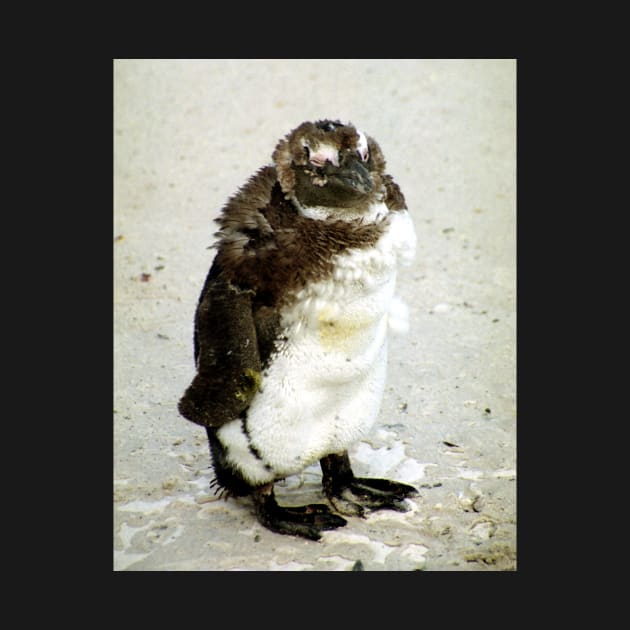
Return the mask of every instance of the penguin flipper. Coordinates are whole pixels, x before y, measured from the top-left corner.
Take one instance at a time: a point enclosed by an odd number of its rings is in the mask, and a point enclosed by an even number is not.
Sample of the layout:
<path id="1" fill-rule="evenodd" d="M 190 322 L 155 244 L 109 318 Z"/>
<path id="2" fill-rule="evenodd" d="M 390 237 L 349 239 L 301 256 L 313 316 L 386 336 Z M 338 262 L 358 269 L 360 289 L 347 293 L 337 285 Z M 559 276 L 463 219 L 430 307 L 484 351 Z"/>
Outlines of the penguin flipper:
<path id="1" fill-rule="evenodd" d="M 398 185 L 389 174 L 385 174 L 383 177 L 384 186 L 386 191 L 385 202 L 388 208 L 394 211 L 407 209 L 405 198 Z"/>
<path id="2" fill-rule="evenodd" d="M 243 289 L 222 278 L 212 269 L 201 295 L 195 318 L 195 351 L 197 366 L 197 373 L 179 402 L 178 409 L 181 415 L 192 422 L 208 427 L 218 427 L 238 417 L 250 404 L 260 385 L 262 367 L 252 307 L 253 291 Z"/>

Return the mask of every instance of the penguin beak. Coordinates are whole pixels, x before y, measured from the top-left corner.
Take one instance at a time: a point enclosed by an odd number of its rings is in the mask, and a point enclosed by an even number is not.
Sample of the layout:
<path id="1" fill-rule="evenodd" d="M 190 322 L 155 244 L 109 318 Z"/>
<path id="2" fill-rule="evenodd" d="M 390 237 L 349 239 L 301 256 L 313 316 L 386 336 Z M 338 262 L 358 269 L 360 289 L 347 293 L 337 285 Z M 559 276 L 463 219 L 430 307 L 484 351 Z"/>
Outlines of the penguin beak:
<path id="1" fill-rule="evenodd" d="M 329 163 L 326 164 L 324 171 L 328 178 L 339 181 L 344 187 L 352 189 L 362 194 L 370 193 L 374 187 L 373 181 L 369 172 L 357 156 L 347 156 L 338 168 Z"/>

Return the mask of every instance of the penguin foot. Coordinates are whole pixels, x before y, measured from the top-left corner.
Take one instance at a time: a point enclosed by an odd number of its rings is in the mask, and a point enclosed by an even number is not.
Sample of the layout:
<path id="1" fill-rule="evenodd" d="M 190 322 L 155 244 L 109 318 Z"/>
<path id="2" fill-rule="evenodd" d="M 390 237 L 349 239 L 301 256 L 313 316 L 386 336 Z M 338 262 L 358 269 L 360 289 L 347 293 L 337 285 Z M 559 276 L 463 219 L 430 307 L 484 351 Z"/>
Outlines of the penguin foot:
<path id="1" fill-rule="evenodd" d="M 333 454 L 325 457 L 320 461 L 323 473 L 323 486 L 325 494 L 336 511 L 346 515 L 365 516 L 366 511 L 374 511 L 382 509 L 389 509 L 401 512 L 408 512 L 410 508 L 404 499 L 419 495 L 415 488 L 409 485 L 385 479 L 355 477 L 351 469 L 347 451 L 340 455 Z"/>
<path id="2" fill-rule="evenodd" d="M 382 509 L 389 509 L 401 512 L 408 512 L 410 508 L 404 499 L 418 495 L 418 491 L 411 486 L 386 479 L 354 478 L 354 480 L 327 493 L 327 497 L 335 509 L 342 514 L 358 516 L 365 516 L 366 511 L 374 511 Z"/>
<path id="3" fill-rule="evenodd" d="M 322 531 L 334 529 L 346 525 L 347 521 L 339 515 L 333 513 L 326 504 L 313 504 L 295 507 L 284 507 L 277 504 L 273 491 L 273 484 L 268 484 L 254 490 L 253 495 L 257 518 L 262 525 L 276 533 L 300 536 L 312 540 L 320 540 Z"/>

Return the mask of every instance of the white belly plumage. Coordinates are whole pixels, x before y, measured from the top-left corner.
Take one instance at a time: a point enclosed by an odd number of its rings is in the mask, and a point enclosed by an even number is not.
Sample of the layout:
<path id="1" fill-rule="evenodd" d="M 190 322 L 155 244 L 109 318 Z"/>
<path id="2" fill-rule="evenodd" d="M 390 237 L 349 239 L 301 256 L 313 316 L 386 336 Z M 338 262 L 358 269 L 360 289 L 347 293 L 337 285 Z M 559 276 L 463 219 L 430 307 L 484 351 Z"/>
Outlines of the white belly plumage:
<path id="1" fill-rule="evenodd" d="M 407 212 L 396 212 L 389 228 L 374 247 L 368 250 L 353 250 L 336 257 L 333 278 L 310 285 L 301 291 L 291 309 L 282 314 L 283 337 L 287 340 L 280 344 L 263 375 L 261 389 L 252 402 L 245 421 L 236 420 L 221 427 L 217 435 L 227 449 L 227 457 L 251 484 L 257 485 L 299 472 L 325 455 L 342 451 L 367 434 L 377 417 L 386 378 L 388 314 L 394 299 L 397 258 L 413 256 L 415 237 Z"/>

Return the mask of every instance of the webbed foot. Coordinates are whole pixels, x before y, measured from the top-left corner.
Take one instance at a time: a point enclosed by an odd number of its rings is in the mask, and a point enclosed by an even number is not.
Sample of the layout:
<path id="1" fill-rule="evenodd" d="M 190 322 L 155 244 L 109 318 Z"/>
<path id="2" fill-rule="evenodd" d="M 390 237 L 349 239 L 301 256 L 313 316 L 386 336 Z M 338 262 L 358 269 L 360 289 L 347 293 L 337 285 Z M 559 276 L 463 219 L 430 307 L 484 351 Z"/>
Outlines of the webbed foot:
<path id="1" fill-rule="evenodd" d="M 328 499 L 335 509 L 342 514 L 358 516 L 364 516 L 367 511 L 373 511 L 383 509 L 389 509 L 401 512 L 409 512 L 410 508 L 404 499 L 419 495 L 415 488 L 406 484 L 385 479 L 376 479 L 355 477 L 351 469 L 347 451 L 340 455 L 328 455 L 320 460 L 323 473 L 323 488 Z"/>
<path id="2" fill-rule="evenodd" d="M 327 505 L 321 504 L 313 504 L 295 507 L 284 507 L 277 504 L 273 490 L 273 484 L 268 484 L 256 489 L 253 493 L 254 503 L 258 519 L 261 524 L 272 531 L 282 534 L 301 536 L 311 540 L 320 540 L 322 531 L 334 529 L 346 525 L 347 521 L 339 515 L 333 513 Z"/>

